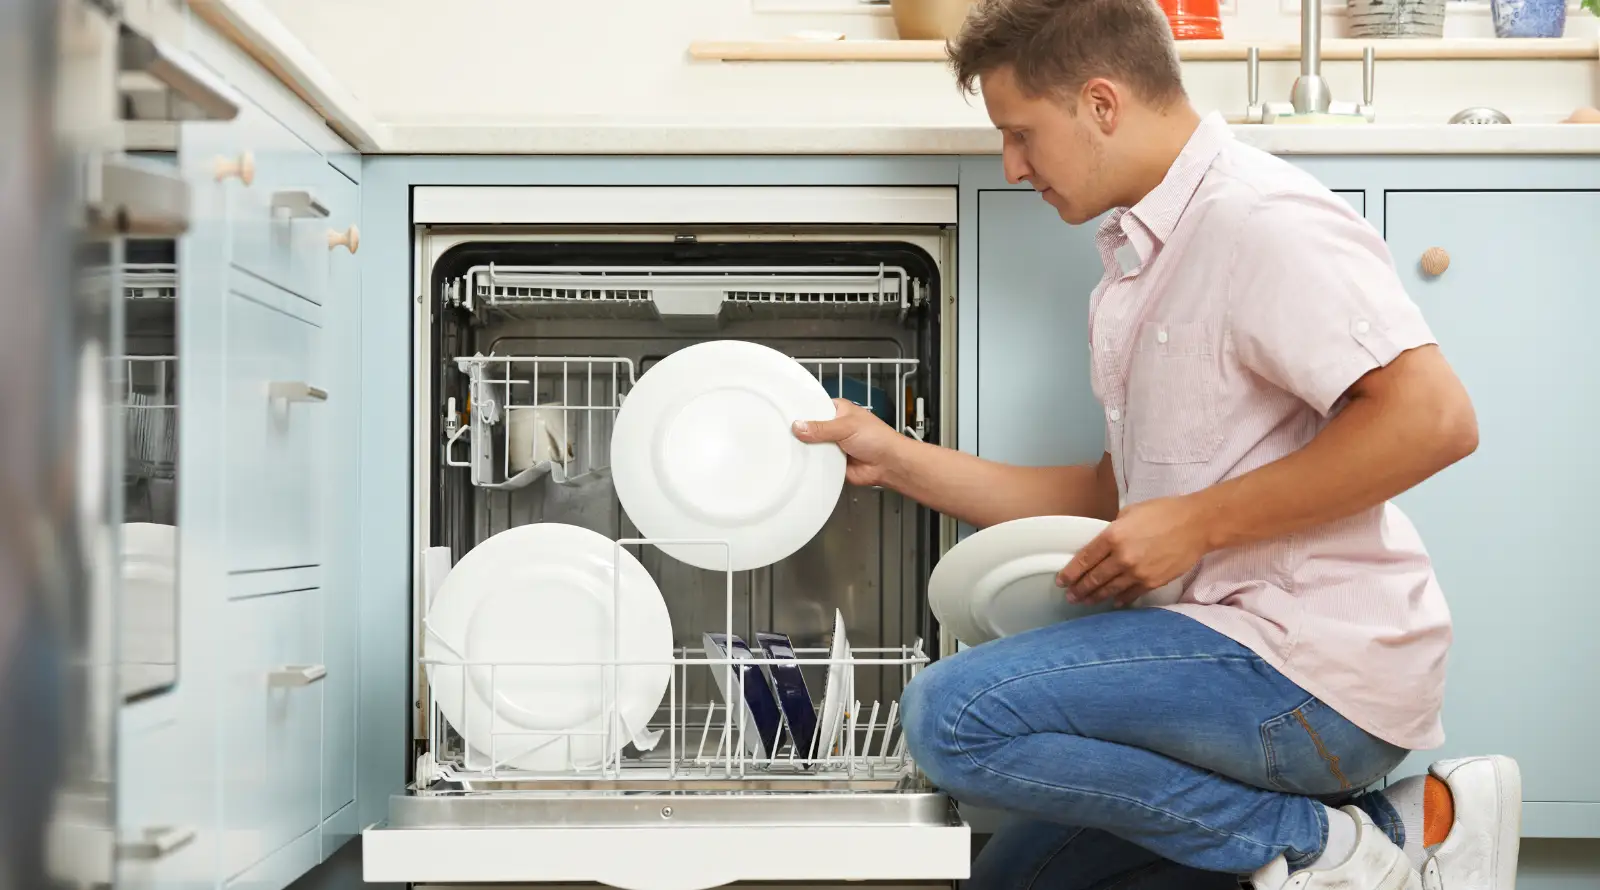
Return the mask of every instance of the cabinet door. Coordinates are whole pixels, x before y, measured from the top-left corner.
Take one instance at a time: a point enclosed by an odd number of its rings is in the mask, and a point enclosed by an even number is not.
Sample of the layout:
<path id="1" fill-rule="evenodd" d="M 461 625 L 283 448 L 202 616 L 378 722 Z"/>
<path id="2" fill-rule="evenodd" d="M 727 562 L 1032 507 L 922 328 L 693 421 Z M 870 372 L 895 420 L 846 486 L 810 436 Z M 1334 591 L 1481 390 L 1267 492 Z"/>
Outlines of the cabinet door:
<path id="1" fill-rule="evenodd" d="M 1594 498 L 1600 479 L 1592 441 L 1600 423 L 1600 379 L 1588 365 L 1596 352 L 1588 334 L 1600 324 L 1592 244 L 1600 217 L 1600 192 L 1389 192 L 1386 196 L 1386 235 L 1402 276 L 1473 399 L 1481 430 L 1477 453 L 1396 500 L 1422 533 L 1454 617 L 1455 640 L 1449 666 L 1444 716 L 1447 741 L 1444 750 L 1417 757 L 1413 767 L 1440 756 L 1501 753 L 1517 757 L 1523 771 L 1526 801 L 1600 801 L 1600 776 L 1591 768 L 1593 740 L 1600 731 L 1600 675 L 1591 652 L 1600 609 L 1586 557 L 1594 552 Z M 1436 278 L 1424 275 L 1418 260 L 1432 246 L 1448 252 L 1449 268 Z"/>
<path id="2" fill-rule="evenodd" d="M 238 875 L 320 825 L 319 767 L 323 684 L 326 674 L 322 642 L 322 591 L 314 588 L 252 596 L 227 603 L 224 619 L 223 694 L 221 703 L 223 724 L 222 799 L 225 877 Z"/>
<path id="3" fill-rule="evenodd" d="M 357 445 L 360 429 L 360 260 L 342 245 L 329 250 L 325 238 L 319 250 L 328 283 L 324 305 L 326 323 L 322 340 L 323 364 L 329 376 L 331 393 L 324 425 L 326 443 L 320 450 L 329 467 L 325 479 L 325 655 L 328 672 L 323 696 L 324 718 L 323 759 L 323 819 L 332 816 L 355 798 L 357 627 L 359 572 L 359 457 Z M 330 207 L 335 208 L 327 223 L 329 227 L 344 233 L 359 220 L 359 188 L 338 171 L 327 166 L 324 179 Z"/>
<path id="4" fill-rule="evenodd" d="M 1094 240 L 1098 220 L 1075 228 L 1062 223 L 1055 210 L 1031 190 L 987 190 L 978 192 L 977 309 L 978 423 L 977 452 L 983 457 L 1009 463 L 1042 466 L 1097 462 L 1104 451 L 1104 415 L 1091 389 L 1087 326 L 1089 296 L 1104 270 Z"/>
<path id="5" fill-rule="evenodd" d="M 227 461 L 225 503 L 229 569 L 239 572 L 321 565 L 321 472 L 327 453 L 322 433 L 329 395 L 322 368 L 320 327 L 300 313 L 310 306 L 301 299 L 250 275 L 232 273 L 226 303 L 225 363 L 227 371 L 225 452 Z"/>

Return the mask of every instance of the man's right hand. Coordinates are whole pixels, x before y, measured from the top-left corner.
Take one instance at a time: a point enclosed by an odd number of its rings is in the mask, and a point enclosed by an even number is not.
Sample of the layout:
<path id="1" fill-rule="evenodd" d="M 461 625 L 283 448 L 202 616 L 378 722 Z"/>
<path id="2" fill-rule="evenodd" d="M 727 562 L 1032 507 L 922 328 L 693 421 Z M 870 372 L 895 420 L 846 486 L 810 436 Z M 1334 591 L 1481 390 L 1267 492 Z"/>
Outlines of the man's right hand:
<path id="1" fill-rule="evenodd" d="M 889 482 L 898 472 L 905 451 L 914 441 L 893 429 L 870 411 L 844 399 L 834 399 L 836 417 L 830 420 L 810 420 L 795 422 L 794 435 L 801 441 L 809 443 L 836 443 L 847 456 L 846 478 L 852 485 L 893 487 Z"/>

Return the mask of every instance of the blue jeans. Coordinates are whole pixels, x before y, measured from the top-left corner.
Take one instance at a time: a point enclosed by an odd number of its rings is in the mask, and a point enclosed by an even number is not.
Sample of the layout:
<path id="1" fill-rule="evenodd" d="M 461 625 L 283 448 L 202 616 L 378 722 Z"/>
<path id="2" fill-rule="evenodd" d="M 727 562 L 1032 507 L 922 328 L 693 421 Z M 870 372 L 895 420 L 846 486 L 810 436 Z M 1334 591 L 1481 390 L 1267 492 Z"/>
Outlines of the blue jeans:
<path id="1" fill-rule="evenodd" d="M 1185 616 L 1161 609 L 1131 609 L 1090 616 L 982 645 L 934 663 L 920 673 L 905 691 L 902 718 L 909 750 L 932 782 L 961 803 L 1007 811 L 1017 819 L 994 837 L 974 865 L 972 886 L 981 890 L 1123 888 L 1235 888 L 1238 879 L 1283 854 L 1294 868 L 1320 855 L 1327 833 L 1325 804 L 1356 802 L 1399 842 L 1398 815 L 1380 795 L 1359 792 L 1397 767 L 1408 752 L 1370 735 L 1291 682 L 1247 648 Z"/>

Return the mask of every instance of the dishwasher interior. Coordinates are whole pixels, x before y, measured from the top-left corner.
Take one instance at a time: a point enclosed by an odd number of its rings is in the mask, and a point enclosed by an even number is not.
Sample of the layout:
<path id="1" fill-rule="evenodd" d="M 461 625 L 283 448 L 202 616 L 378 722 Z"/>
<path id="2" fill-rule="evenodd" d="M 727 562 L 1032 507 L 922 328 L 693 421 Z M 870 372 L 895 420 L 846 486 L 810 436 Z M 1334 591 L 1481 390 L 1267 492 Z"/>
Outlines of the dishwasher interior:
<path id="1" fill-rule="evenodd" d="M 415 608 L 415 771 L 408 789 L 390 800 L 388 829 L 783 825 L 932 827 L 965 829 L 947 798 L 928 789 L 906 750 L 898 716 L 900 691 L 939 651 L 938 630 L 925 603 L 925 579 L 954 530 L 945 519 L 891 491 L 846 486 L 830 519 L 811 542 L 773 566 L 744 572 L 712 572 L 681 563 L 642 539 L 620 506 L 608 470 L 611 427 L 633 384 L 663 357 L 689 344 L 714 339 L 754 340 L 798 359 L 832 396 L 853 400 L 908 436 L 937 443 L 950 435 L 953 229 L 943 226 L 717 229 L 612 228 L 608 230 L 419 226 L 415 232 L 421 294 L 417 333 L 416 531 L 422 552 Z M 595 760 L 572 756 L 570 739 L 540 737 L 513 727 L 460 728 L 445 720 L 435 694 L 443 684 L 486 684 L 490 702 L 510 676 L 562 670 L 603 699 L 622 666 L 473 662 L 432 642 L 426 616 L 432 595 L 452 564 L 492 534 L 538 521 L 577 525 L 619 542 L 643 564 L 662 591 L 673 626 L 672 680 L 648 731 Z M 728 680 L 737 706 L 749 676 L 706 652 L 705 634 L 730 630 L 757 651 L 757 633 L 786 634 L 818 714 L 826 693 L 845 695 L 838 735 L 826 739 L 820 725 L 809 738 L 785 725 L 776 738 L 760 738 L 725 700 L 718 679 Z M 519 769 L 515 752 L 566 743 L 569 753 L 559 768 Z M 838 618 L 848 639 L 848 657 L 831 648 Z M 840 671 L 849 679 L 834 690 L 829 674 Z"/>

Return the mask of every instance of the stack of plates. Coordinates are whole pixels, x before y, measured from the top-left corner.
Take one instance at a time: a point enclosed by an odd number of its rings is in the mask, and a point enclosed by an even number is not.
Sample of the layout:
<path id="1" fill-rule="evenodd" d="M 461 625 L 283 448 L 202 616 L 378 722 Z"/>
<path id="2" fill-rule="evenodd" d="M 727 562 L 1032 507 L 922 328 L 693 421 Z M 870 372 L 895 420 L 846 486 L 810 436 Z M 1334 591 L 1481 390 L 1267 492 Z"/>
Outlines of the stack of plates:
<path id="1" fill-rule="evenodd" d="M 1442 38 L 1445 13 L 1445 0 L 1356 0 L 1349 5 L 1348 14 L 1351 37 L 1359 38 Z"/>

